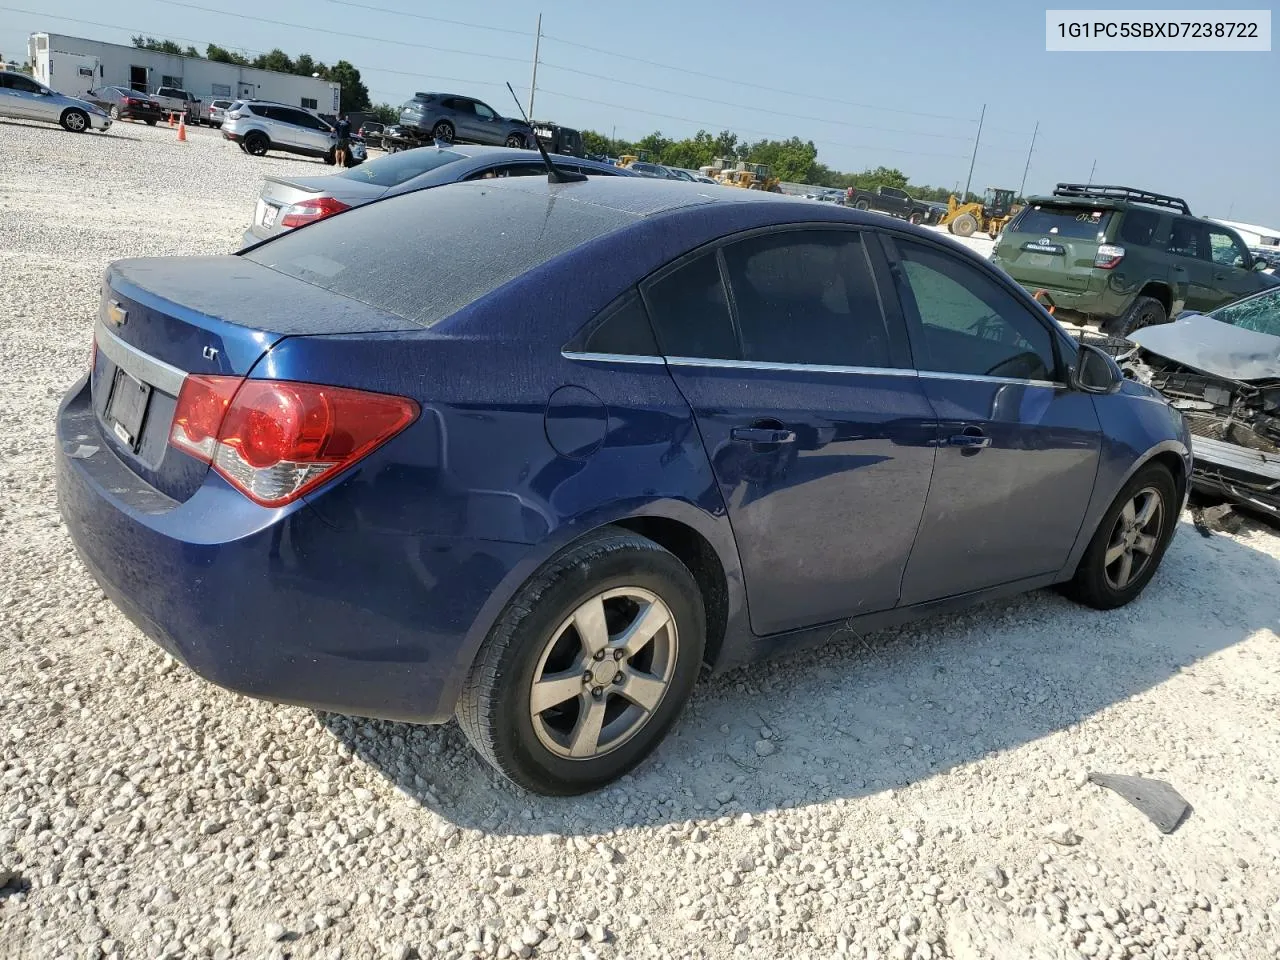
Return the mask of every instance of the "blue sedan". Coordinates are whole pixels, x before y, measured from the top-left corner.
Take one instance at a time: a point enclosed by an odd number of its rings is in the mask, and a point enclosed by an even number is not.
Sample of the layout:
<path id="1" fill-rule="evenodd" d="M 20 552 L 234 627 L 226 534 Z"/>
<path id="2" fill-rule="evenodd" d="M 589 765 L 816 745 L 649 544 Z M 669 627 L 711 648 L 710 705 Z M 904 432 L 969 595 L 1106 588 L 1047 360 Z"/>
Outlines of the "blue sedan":
<path id="1" fill-rule="evenodd" d="M 759 192 L 619 176 L 562 183 L 527 177 L 449 185 L 377 201 L 230 256 L 120 260 L 106 274 L 91 369 L 68 391 L 57 417 L 59 506 L 82 558 L 109 597 L 159 645 L 210 681 L 255 697 L 395 720 L 440 724 L 455 716 L 478 752 L 510 779 L 537 793 L 575 794 L 603 786 L 641 762 L 674 723 L 704 665 L 714 672 L 828 639 L 841 625 L 859 632 L 997 596 L 1054 585 L 1098 610 L 1130 603 L 1151 580 L 1175 531 L 1192 460 L 1184 419 L 1153 390 L 1123 377 L 1109 356 L 1074 341 L 1016 283 L 947 239 L 886 217 Z"/>

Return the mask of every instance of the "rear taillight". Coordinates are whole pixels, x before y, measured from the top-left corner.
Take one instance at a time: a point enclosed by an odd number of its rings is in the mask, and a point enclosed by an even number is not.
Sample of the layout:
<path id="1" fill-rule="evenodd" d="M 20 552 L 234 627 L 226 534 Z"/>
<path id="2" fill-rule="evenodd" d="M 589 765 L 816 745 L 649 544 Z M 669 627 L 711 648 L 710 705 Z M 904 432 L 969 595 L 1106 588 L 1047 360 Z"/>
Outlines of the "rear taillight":
<path id="1" fill-rule="evenodd" d="M 347 204 L 330 197 L 319 197 L 305 200 L 285 208 L 284 215 L 281 220 L 281 225 L 285 228 L 296 228 L 341 212 L 349 208 Z"/>
<path id="2" fill-rule="evenodd" d="M 188 375 L 179 394 L 169 444 L 205 462 L 254 502 L 266 506 L 283 506 L 358 461 L 409 425 L 418 415 L 418 404 L 405 398 L 350 389 L 289 381 L 246 380 L 236 377 Z"/>
<path id="3" fill-rule="evenodd" d="M 1111 269 L 1119 265 L 1125 255 L 1125 250 L 1122 246 L 1110 244 L 1101 244 L 1095 254 L 1094 266 L 1103 269 Z"/>

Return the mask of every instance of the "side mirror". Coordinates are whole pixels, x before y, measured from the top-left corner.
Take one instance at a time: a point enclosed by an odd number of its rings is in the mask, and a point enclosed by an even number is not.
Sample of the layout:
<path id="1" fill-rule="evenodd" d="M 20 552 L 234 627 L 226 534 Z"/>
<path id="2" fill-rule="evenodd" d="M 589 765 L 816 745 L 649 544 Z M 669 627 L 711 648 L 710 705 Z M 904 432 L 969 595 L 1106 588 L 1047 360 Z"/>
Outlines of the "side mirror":
<path id="1" fill-rule="evenodd" d="M 1071 386 L 1083 392 L 1097 394 L 1109 394 L 1118 389 L 1125 376 L 1114 359 L 1097 347 L 1082 343 L 1079 347 L 1075 364 L 1071 371 Z"/>
<path id="2" fill-rule="evenodd" d="M 1263 272 L 1269 268 L 1269 265 L 1267 261 L 1261 259 L 1255 258 L 1252 268 L 1252 272 Z"/>

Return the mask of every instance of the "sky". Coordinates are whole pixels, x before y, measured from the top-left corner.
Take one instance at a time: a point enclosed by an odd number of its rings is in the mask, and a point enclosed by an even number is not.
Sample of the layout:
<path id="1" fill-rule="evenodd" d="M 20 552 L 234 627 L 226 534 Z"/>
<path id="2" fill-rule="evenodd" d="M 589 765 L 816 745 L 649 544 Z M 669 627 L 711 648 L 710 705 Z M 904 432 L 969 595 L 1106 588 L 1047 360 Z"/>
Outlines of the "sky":
<path id="1" fill-rule="evenodd" d="M 254 54 L 276 48 L 330 62 L 345 58 L 358 66 L 375 102 L 401 103 L 419 89 L 478 96 L 506 115 L 518 114 L 503 83 L 510 80 L 527 108 L 538 15 L 542 23 L 534 117 L 633 140 L 655 130 L 674 138 L 729 128 L 747 139 L 799 137 L 816 143 L 819 161 L 843 171 L 896 166 L 915 183 L 953 188 L 967 181 L 980 113 L 986 111 L 972 176 L 972 189 L 1020 186 L 1037 121 L 1040 125 L 1026 180 L 1027 193 L 1044 193 L 1062 180 L 1120 183 L 1184 197 L 1197 214 L 1280 227 L 1280 132 L 1270 107 L 1280 74 L 1280 53 L 1049 53 L 1045 48 L 1045 6 L 1020 0 L 893 0 L 810 0 L 800 17 L 788 17 L 784 3 L 742 0 L 731 5 L 654 0 L 644 3 L 517 0 L 415 4 L 410 0 L 125 0 L 109 4 L 80 0 L 0 0 L 0 54 L 21 61 L 29 33 L 42 30 L 126 44 L 138 32 L 203 49 L 208 42 Z M 1187 5 L 1129 3 L 1126 8 L 1174 9 Z"/>

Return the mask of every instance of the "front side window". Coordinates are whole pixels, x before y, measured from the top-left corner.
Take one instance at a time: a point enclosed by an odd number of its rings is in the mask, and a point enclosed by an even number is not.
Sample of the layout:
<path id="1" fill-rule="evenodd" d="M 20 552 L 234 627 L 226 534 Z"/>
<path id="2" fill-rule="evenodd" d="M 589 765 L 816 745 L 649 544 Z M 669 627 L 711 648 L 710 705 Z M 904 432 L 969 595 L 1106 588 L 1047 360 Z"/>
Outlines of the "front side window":
<path id="1" fill-rule="evenodd" d="M 733 360 L 740 359 L 727 299 L 715 253 L 705 253 L 647 286 L 644 296 L 660 346 L 665 356 Z"/>
<path id="2" fill-rule="evenodd" d="M 917 352 L 917 366 L 923 370 L 966 375 L 1049 381 L 1054 380 L 1057 367 L 1050 331 L 1034 314 L 991 278 L 952 255 L 921 244 L 896 239 L 901 258 L 898 273 L 903 304 L 908 313 L 915 312 L 923 332 L 924 350 Z"/>
<path id="3" fill-rule="evenodd" d="M 1207 227 L 1210 255 L 1216 264 L 1243 268 L 1247 262 L 1247 253 L 1241 241 L 1230 232 L 1212 227 Z"/>
<path id="4" fill-rule="evenodd" d="M 743 359 L 756 362 L 871 367 L 889 367 L 888 334 L 861 236 L 851 231 L 807 230 L 761 235 L 726 245 L 723 254 L 738 323 Z"/>
<path id="5" fill-rule="evenodd" d="M 496 113 L 486 105 L 480 102 L 475 102 L 473 106 L 476 114 L 482 119 L 490 120 L 498 118 Z"/>
<path id="6" fill-rule="evenodd" d="M 44 89 L 41 85 L 30 79 L 24 76 L 12 75 L 8 75 L 8 86 L 20 92 L 36 94 L 42 93 Z"/>

